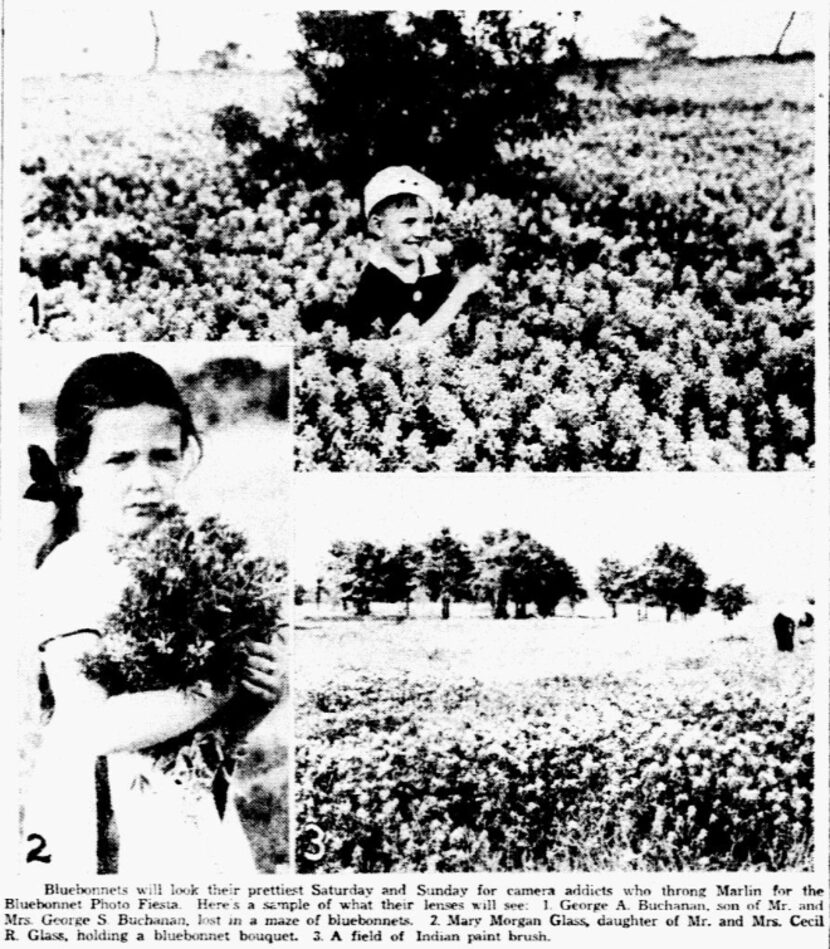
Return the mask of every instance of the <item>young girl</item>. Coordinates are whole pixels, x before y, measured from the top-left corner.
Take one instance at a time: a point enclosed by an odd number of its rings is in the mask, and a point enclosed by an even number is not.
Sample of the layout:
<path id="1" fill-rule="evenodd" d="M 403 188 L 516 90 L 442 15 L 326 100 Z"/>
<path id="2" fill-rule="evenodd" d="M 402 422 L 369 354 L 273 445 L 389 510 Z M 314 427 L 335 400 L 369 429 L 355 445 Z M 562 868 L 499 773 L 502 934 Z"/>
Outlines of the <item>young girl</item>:
<path id="1" fill-rule="evenodd" d="M 251 644 L 245 676 L 239 688 L 220 695 L 206 687 L 194 693 L 169 689 L 112 696 L 82 673 L 81 660 L 95 651 L 107 615 L 115 611 L 129 578 L 125 565 L 116 563 L 111 548 L 150 531 L 174 501 L 178 486 L 198 459 L 202 447 L 189 411 L 166 371 L 151 360 L 135 353 L 115 353 L 89 358 L 70 375 L 60 392 L 55 409 L 56 444 L 54 466 L 43 449 L 31 448 L 33 482 L 25 497 L 55 504 L 52 535 L 37 556 L 37 570 L 25 605 L 32 618 L 28 636 L 28 678 L 41 712 L 29 716 L 36 724 L 37 749 L 24 798 L 24 859 L 29 867 L 69 873 L 116 872 L 180 877 L 253 872 L 251 852 L 232 803 L 221 817 L 208 787 L 202 795 L 186 793 L 141 750 L 188 732 L 245 694 L 263 715 L 280 696 L 276 650 L 262 644 Z"/>

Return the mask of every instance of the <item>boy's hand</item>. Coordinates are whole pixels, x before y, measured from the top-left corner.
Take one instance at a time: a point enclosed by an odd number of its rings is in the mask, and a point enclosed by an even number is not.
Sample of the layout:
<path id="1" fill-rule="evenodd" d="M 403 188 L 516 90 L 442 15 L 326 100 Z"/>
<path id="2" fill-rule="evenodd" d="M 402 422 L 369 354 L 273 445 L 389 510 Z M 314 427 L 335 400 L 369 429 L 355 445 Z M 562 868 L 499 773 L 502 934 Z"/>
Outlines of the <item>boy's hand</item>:
<path id="1" fill-rule="evenodd" d="M 403 316 L 392 328 L 390 335 L 406 339 L 410 339 L 417 335 L 421 325 L 414 315 L 408 313 Z"/>
<path id="2" fill-rule="evenodd" d="M 484 289 L 490 278 L 490 273 L 487 267 L 481 264 L 477 264 L 467 270 L 460 276 L 456 285 L 457 291 L 466 299 L 473 294 Z"/>

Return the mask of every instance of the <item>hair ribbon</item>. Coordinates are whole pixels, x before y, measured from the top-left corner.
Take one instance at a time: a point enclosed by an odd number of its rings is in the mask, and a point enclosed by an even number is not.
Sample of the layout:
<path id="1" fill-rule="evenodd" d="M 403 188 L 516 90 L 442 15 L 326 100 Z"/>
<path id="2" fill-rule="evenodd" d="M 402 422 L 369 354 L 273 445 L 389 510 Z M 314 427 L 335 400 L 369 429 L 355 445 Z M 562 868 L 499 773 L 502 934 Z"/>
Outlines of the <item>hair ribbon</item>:
<path id="1" fill-rule="evenodd" d="M 75 490 L 62 482 L 57 467 L 44 449 L 37 445 L 30 445 L 28 448 L 31 483 L 22 496 L 27 499 L 58 504 L 68 495 L 74 494 Z"/>

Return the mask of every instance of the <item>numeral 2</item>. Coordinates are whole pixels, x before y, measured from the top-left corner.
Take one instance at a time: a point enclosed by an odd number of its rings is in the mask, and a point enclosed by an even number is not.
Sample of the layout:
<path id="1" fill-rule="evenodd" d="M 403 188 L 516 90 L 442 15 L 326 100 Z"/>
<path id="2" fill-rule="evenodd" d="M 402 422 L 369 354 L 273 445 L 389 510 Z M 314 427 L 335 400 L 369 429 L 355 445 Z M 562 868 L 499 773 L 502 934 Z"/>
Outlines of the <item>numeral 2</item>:
<path id="1" fill-rule="evenodd" d="M 35 842 L 35 846 L 32 847 L 27 854 L 26 859 L 26 863 L 36 862 L 51 863 L 51 854 L 45 853 L 46 845 L 46 840 L 41 834 L 29 834 L 26 841 L 30 843 Z"/>

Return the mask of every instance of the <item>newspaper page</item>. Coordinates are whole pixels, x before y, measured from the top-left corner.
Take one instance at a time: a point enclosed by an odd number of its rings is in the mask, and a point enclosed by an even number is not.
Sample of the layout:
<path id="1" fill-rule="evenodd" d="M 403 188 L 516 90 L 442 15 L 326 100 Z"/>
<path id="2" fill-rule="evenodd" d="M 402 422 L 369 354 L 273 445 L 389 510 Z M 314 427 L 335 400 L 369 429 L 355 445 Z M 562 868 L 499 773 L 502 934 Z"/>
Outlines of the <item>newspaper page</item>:
<path id="1" fill-rule="evenodd" d="M 824 4 L 586 4 L 580 7 L 301 9 L 265 1 L 6 0 L 3 10 L 1 486 L 3 718 L 0 818 L 4 942 L 463 945 L 826 947 L 828 923 L 828 21 Z"/>

